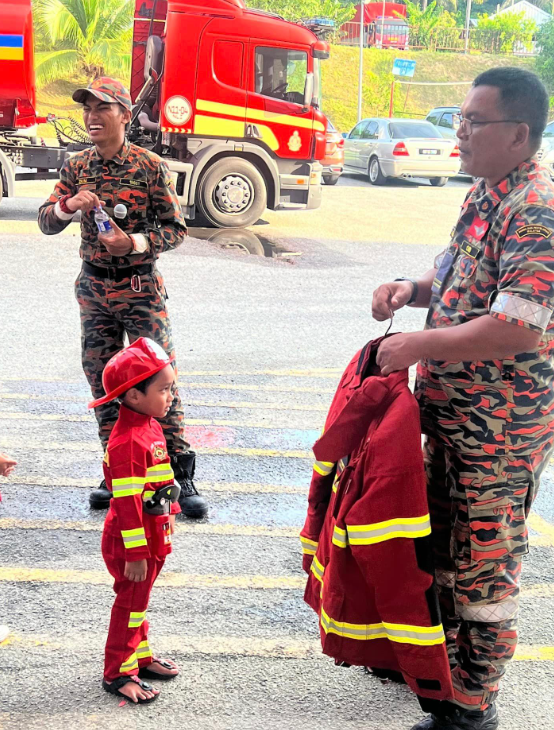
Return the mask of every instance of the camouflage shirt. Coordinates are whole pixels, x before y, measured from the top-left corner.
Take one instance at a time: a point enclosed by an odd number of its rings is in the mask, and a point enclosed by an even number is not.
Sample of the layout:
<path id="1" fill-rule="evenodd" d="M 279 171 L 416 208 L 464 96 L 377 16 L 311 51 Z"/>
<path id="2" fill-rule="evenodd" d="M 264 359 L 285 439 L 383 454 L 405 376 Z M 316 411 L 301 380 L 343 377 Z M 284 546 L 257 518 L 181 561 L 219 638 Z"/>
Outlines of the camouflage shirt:
<path id="1" fill-rule="evenodd" d="M 80 255 L 83 260 L 101 266 L 127 267 L 151 262 L 158 258 L 161 252 L 175 248 L 182 243 L 187 229 L 167 166 L 158 156 L 126 141 L 121 150 L 111 160 L 105 160 L 99 156 L 95 147 L 79 152 L 66 160 L 60 172 L 60 179 L 52 194 L 39 210 L 38 222 L 42 232 L 48 235 L 62 232 L 71 221 L 63 220 L 56 215 L 55 205 L 59 199 L 66 195 L 75 195 L 80 189 L 95 192 L 103 203 L 107 213 L 112 217 L 115 204 L 122 203 L 127 207 L 127 216 L 121 223 L 115 219 L 120 228 L 129 234 L 143 234 L 148 242 L 148 250 L 142 253 L 133 253 L 123 257 L 112 256 L 98 241 L 98 230 L 92 213 L 83 214 L 81 218 L 81 242 Z"/>
<path id="2" fill-rule="evenodd" d="M 487 314 L 504 321 L 534 330 L 543 336 L 535 350 L 504 359 L 484 362 L 452 362 L 425 360 L 418 367 L 416 394 L 420 402 L 424 432 L 438 437 L 463 454 L 527 457 L 544 453 L 554 439 L 554 208 L 554 185 L 547 171 L 532 160 L 523 163 L 492 189 L 487 190 L 483 180 L 474 186 L 465 200 L 449 246 L 435 261 L 436 274 L 425 328 L 437 328 L 455 326 Z"/>

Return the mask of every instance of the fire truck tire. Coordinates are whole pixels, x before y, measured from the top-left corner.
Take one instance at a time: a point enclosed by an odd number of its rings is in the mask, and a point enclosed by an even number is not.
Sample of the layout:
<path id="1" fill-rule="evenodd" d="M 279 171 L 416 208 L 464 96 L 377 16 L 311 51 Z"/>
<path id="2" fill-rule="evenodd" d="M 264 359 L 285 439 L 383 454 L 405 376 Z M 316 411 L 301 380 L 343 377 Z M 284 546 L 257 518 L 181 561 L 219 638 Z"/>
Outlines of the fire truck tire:
<path id="1" fill-rule="evenodd" d="M 338 181 L 340 176 L 338 175 L 323 175 L 322 178 L 324 184 L 327 185 L 336 185 Z"/>
<path id="2" fill-rule="evenodd" d="M 441 187 L 446 185 L 448 181 L 448 177 L 433 177 L 435 178 L 430 178 L 430 182 L 432 186 Z"/>
<path id="3" fill-rule="evenodd" d="M 226 157 L 215 162 L 204 174 L 198 187 L 197 205 L 201 213 L 213 226 L 221 228 L 230 227 L 245 227 L 254 223 L 259 219 L 266 207 L 267 201 L 267 191 L 264 179 L 259 170 L 249 161 L 236 157 Z"/>

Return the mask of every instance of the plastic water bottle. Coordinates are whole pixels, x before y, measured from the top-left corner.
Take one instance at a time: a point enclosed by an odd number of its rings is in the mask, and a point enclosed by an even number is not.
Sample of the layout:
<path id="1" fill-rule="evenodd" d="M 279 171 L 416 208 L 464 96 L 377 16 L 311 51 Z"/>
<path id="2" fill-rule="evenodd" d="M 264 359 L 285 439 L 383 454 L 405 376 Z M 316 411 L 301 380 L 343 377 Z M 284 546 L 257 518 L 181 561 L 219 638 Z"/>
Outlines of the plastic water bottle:
<path id="1" fill-rule="evenodd" d="M 95 208 L 94 218 L 99 232 L 102 235 L 109 237 L 114 236 L 115 234 L 110 222 L 109 217 L 105 211 L 101 208 Z"/>

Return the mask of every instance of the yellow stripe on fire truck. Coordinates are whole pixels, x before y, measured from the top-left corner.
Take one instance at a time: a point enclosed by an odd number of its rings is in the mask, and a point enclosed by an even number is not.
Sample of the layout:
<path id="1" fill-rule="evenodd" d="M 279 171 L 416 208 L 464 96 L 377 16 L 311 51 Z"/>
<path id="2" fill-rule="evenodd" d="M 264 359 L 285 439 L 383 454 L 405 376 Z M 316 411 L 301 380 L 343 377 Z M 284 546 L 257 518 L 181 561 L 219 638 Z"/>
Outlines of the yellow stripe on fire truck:
<path id="1" fill-rule="evenodd" d="M 384 622 L 369 624 L 355 624 L 334 620 L 321 608 L 321 625 L 326 633 L 333 633 L 341 637 L 359 640 L 370 640 L 384 638 L 397 643 L 411 644 L 421 646 L 439 645 L 445 642 L 445 637 L 442 625 L 428 627 L 413 625 L 395 624 Z"/>
<path id="2" fill-rule="evenodd" d="M 198 99 L 196 103 L 196 110 L 237 117 L 244 119 L 246 114 L 246 121 L 264 121 L 269 123 L 311 129 L 324 132 L 325 128 L 322 123 L 311 119 L 260 110 L 247 107 L 219 103 L 206 100 Z"/>
<path id="3" fill-rule="evenodd" d="M 318 542 L 309 539 L 301 535 L 300 534 L 300 539 L 302 547 L 303 554 L 310 555 L 315 555 L 318 546 Z"/>
<path id="4" fill-rule="evenodd" d="M 147 539 L 146 541 L 144 526 L 139 528 L 128 530 L 121 530 L 121 534 L 124 542 L 125 548 L 129 548 L 128 549 L 147 545 Z"/>

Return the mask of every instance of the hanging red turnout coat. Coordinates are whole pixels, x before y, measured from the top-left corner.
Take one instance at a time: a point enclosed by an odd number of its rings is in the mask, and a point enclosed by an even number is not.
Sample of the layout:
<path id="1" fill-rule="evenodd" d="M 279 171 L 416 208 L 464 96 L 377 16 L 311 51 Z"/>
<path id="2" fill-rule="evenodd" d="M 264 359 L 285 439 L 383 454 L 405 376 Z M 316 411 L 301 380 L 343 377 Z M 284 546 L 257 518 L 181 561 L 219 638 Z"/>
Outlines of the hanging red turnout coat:
<path id="1" fill-rule="evenodd" d="M 408 370 L 400 371 L 385 377 L 368 375 L 381 339 L 369 343 L 353 358 L 343 375 L 329 411 L 323 435 L 313 447 L 316 460 L 310 489 L 308 513 L 301 537 L 304 555 L 304 568 L 309 575 L 304 599 L 319 615 L 323 651 L 340 662 L 401 672 L 409 686 L 420 696 L 436 699 L 451 699 L 452 687 L 444 635 L 435 589 L 431 547 L 431 530 L 427 501 L 418 406 L 408 386 Z"/>

